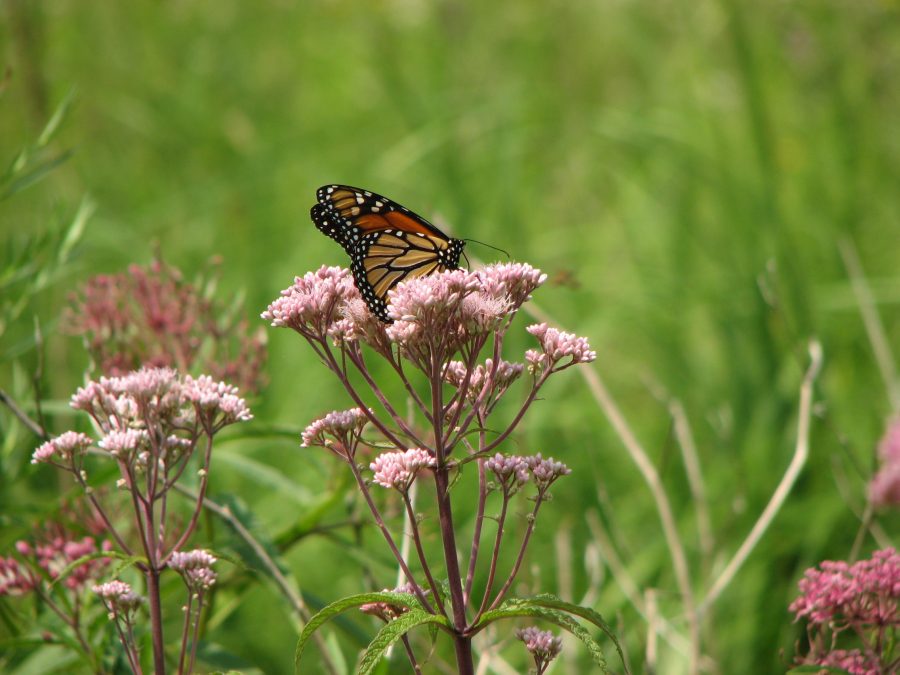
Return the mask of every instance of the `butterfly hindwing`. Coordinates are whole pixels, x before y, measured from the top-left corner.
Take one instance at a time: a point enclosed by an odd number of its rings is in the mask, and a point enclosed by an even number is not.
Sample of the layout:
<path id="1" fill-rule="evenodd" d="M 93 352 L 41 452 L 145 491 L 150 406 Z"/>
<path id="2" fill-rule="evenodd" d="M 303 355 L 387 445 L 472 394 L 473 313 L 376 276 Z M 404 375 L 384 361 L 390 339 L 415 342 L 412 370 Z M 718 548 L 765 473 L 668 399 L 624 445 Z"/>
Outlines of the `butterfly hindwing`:
<path id="1" fill-rule="evenodd" d="M 457 269 L 464 242 L 449 237 L 427 221 L 404 207 L 376 193 L 342 185 L 328 185 L 317 190 L 318 203 L 311 210 L 312 219 L 318 229 L 338 242 L 351 257 L 351 268 L 355 283 L 371 311 L 383 321 L 389 321 L 387 313 L 387 292 L 404 280 L 452 269 Z"/>

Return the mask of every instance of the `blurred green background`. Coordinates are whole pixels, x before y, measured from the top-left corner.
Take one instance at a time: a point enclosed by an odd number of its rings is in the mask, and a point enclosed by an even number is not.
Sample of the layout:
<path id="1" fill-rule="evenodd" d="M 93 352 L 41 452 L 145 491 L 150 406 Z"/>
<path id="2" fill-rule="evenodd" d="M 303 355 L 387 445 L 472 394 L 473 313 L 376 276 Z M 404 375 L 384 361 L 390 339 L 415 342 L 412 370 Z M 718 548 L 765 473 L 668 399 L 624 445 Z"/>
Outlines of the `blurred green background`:
<path id="1" fill-rule="evenodd" d="M 743 540 L 787 466 L 796 438 L 798 392 L 811 336 L 822 341 L 826 364 L 817 388 L 810 460 L 788 502 L 739 574 L 703 620 L 703 649 L 716 673 L 784 672 L 803 633 L 786 610 L 804 568 L 824 558 L 846 558 L 859 527 L 876 442 L 892 409 L 840 251 L 857 251 L 891 347 L 900 344 L 900 4 L 891 0 L 810 2 L 711 0 L 481 3 L 413 0 L 277 2 L 195 1 L 104 3 L 5 0 L 0 27 L 3 63 L 8 69 L 0 105 L 0 159 L 9 163 L 38 137 L 60 102 L 74 89 L 73 103 L 39 160 L 73 154 L 41 179 L 0 201 L 4 317 L 0 384 L 29 408 L 36 315 L 44 334 L 42 389 L 55 433 L 75 424 L 64 405 L 89 364 L 78 340 L 61 334 L 59 320 L 67 295 L 89 276 L 151 261 L 155 245 L 190 278 L 215 254 L 224 260 L 217 292 L 225 302 L 242 293 L 250 322 L 298 273 L 344 261 L 343 252 L 308 222 L 316 187 L 336 181 L 383 192 L 460 236 L 480 239 L 546 271 L 551 279 L 534 298 L 561 326 L 591 338 L 600 371 L 662 474 L 685 543 L 698 599 Z M 641 672 L 649 629 L 605 564 L 592 577 L 591 555 L 609 558 L 586 523 L 601 521 L 641 592 L 654 588 L 660 614 L 684 633 L 685 615 L 651 494 L 576 371 L 553 381 L 508 450 L 551 453 L 573 467 L 542 518 L 523 579 L 527 587 L 589 602 L 617 628 L 636 672 Z M 213 496 L 241 499 L 255 516 L 260 536 L 275 539 L 293 530 L 336 485 L 336 467 L 322 454 L 299 449 L 295 430 L 348 400 L 296 334 L 270 330 L 269 385 L 252 403 L 259 430 L 288 429 L 222 443 Z M 209 642 L 227 646 L 237 668 L 290 673 L 296 634 L 270 585 L 245 583 L 238 591 L 220 590 L 232 607 L 207 633 Z M 376 585 L 392 586 L 394 576 L 375 533 L 336 528 L 283 546 L 283 559 L 312 605 L 366 589 L 354 550 L 371 551 Z M 49 470 L 27 466 L 34 440 L 3 410 L 2 544 L 9 548 L 32 514 L 56 500 Z M 673 398 L 682 402 L 693 429 L 710 502 L 715 550 L 704 555 L 668 407 Z M 375 626 L 365 617 L 333 632 L 350 663 Z M 332 499 L 313 520 L 323 526 L 357 513 L 352 493 Z M 687 656 L 662 640 L 656 668 L 659 673 L 687 672 Z M 590 662 L 573 641 L 555 672 L 584 673 Z M 87 199 L 91 210 L 77 244 L 60 243 Z M 507 357 L 531 344 L 520 329 Z M 497 253 L 470 243 L 468 252 L 490 261 Z M 511 646 L 503 654 L 524 670 L 523 657 Z M 897 520 L 882 519 L 889 537 Z"/>

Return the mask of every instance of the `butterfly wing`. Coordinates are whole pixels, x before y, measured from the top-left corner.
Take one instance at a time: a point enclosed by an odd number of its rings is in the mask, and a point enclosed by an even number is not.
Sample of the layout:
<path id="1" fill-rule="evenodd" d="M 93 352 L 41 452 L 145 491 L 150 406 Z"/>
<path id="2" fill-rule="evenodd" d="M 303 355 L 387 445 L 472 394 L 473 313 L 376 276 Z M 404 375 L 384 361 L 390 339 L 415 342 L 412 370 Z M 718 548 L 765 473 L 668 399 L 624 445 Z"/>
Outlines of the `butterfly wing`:
<path id="1" fill-rule="evenodd" d="M 403 280 L 441 271 L 458 268 L 464 242 L 450 238 L 426 220 L 404 207 L 376 193 L 344 185 L 327 185 L 317 191 L 318 203 L 312 207 L 311 216 L 317 228 L 325 234 L 338 242 L 351 257 L 351 269 L 356 284 L 371 311 L 383 321 L 389 321 L 387 314 L 387 292 Z"/>
<path id="2" fill-rule="evenodd" d="M 439 272 L 458 268 L 458 263 L 463 247 L 463 241 L 399 230 L 380 230 L 362 235 L 357 246 L 351 254 L 351 269 L 356 285 L 371 311 L 384 322 L 389 321 L 387 310 L 387 296 L 389 291 L 402 281 Z"/>

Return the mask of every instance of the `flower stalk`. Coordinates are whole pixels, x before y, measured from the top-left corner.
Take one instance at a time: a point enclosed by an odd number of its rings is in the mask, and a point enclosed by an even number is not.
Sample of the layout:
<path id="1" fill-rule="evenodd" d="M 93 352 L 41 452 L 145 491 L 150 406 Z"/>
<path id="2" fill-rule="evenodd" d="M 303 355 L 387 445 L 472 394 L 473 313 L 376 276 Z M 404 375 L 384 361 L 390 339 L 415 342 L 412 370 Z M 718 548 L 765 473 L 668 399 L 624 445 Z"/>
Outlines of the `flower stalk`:
<path id="1" fill-rule="evenodd" d="M 551 484 L 570 471 L 562 463 L 540 457 L 507 456 L 497 452 L 519 425 L 549 377 L 575 365 L 597 358 L 585 339 L 538 323 L 527 330 L 537 340 L 540 348 L 527 351 L 522 364 L 503 360 L 504 342 L 517 311 L 547 277 L 525 264 L 500 264 L 474 272 L 458 270 L 418 278 L 399 284 L 390 292 L 389 325 L 370 314 L 347 270 L 327 266 L 298 278 L 261 315 L 274 326 L 291 329 L 301 335 L 344 388 L 357 408 L 330 414 L 311 423 L 303 435 L 303 445 L 324 447 L 349 467 L 374 520 L 423 610 L 446 617 L 444 628 L 453 638 L 458 673 L 474 673 L 472 639 L 484 626 L 479 623 L 486 610 L 500 606 L 519 574 L 541 505 Z M 382 452 L 370 464 L 373 484 L 398 493 L 408 516 L 413 542 L 423 576 L 421 585 L 402 556 L 356 460 L 360 448 L 383 449 L 385 444 L 394 449 Z M 498 592 L 493 590 L 506 538 L 505 526 L 512 498 L 528 483 L 537 491 L 526 531 Z M 468 463 L 478 468 L 478 500 L 475 529 L 461 567 L 458 525 L 454 522 L 453 487 Z M 434 485 L 433 507 L 441 556 L 430 555 L 407 493 L 414 482 L 429 475 Z M 364 349 L 389 363 L 419 419 L 415 421 L 398 414 L 404 406 L 392 402 L 369 368 Z M 500 514 L 490 560 L 478 564 L 484 519 L 493 502 L 491 492 L 500 492 Z M 508 421 L 498 423 L 490 416 L 518 380 L 525 380 L 527 390 Z M 479 567 L 488 579 L 477 593 Z M 362 435 L 366 426 L 381 438 L 377 441 Z M 410 645 L 405 643 L 413 668 L 419 667 Z M 446 575 L 446 587 L 437 582 L 437 567 Z M 497 435 L 487 434 L 489 420 Z"/>

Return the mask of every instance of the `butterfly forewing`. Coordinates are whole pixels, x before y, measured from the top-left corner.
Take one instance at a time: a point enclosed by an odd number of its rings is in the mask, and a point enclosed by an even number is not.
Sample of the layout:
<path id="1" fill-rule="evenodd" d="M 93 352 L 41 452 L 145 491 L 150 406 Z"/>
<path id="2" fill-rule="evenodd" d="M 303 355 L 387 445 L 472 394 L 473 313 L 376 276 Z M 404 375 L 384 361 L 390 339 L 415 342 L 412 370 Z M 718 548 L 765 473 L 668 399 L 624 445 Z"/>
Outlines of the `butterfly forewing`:
<path id="1" fill-rule="evenodd" d="M 318 229 L 338 242 L 350 256 L 352 271 L 356 285 L 371 311 L 383 321 L 389 321 L 387 310 L 387 292 L 402 281 L 436 272 L 458 268 L 464 242 L 449 237 L 427 221 L 404 207 L 376 193 L 342 185 L 328 185 L 317 190 L 318 203 L 311 210 L 312 219 Z"/>

